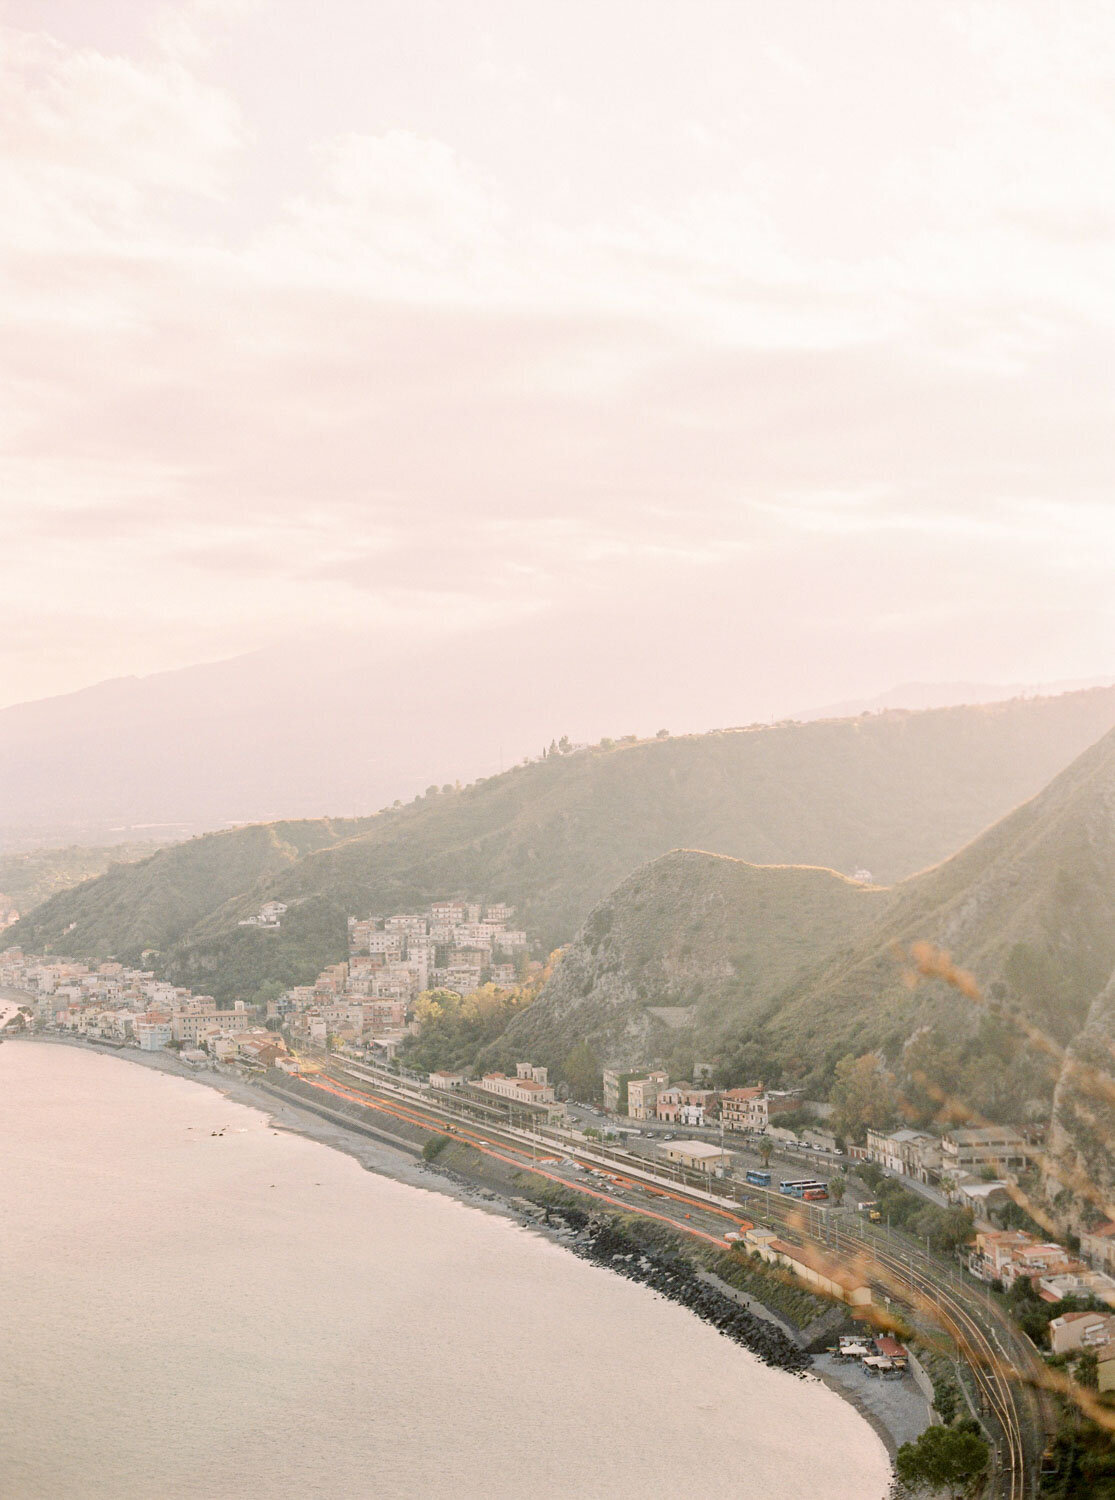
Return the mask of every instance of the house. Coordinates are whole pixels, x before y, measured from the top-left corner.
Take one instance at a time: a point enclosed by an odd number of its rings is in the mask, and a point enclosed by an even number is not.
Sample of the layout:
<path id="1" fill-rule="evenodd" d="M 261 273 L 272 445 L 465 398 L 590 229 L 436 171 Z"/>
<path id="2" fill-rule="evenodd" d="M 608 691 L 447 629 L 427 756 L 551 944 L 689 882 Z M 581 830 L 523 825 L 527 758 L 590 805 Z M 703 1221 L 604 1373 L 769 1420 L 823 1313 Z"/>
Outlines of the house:
<path id="1" fill-rule="evenodd" d="M 751 1230 L 744 1233 L 744 1244 L 769 1264 L 780 1265 L 815 1291 L 836 1301 L 852 1306 L 869 1306 L 872 1299 L 870 1287 L 859 1275 L 831 1262 L 821 1252 L 810 1247 L 794 1246 L 766 1231 Z"/>
<path id="2" fill-rule="evenodd" d="M 689 1169 L 709 1173 L 727 1168 L 730 1162 L 729 1154 L 714 1144 L 697 1141 L 678 1141 L 665 1143 L 662 1150 L 666 1158 Z"/>
<path id="3" fill-rule="evenodd" d="M 721 1120 L 725 1130 L 761 1132 L 767 1128 L 769 1115 L 767 1098 L 761 1085 L 753 1087 L 731 1089 L 722 1094 L 720 1102 Z"/>
<path id="4" fill-rule="evenodd" d="M 867 1158 L 895 1175 L 903 1175 L 927 1183 L 939 1175 L 942 1155 L 940 1145 L 936 1138 L 927 1132 L 907 1128 L 891 1132 L 869 1129 L 866 1138 Z"/>
<path id="5" fill-rule="evenodd" d="M 705 1125 L 705 1115 L 710 1103 L 715 1097 L 714 1091 L 705 1089 L 695 1089 L 684 1086 L 674 1086 L 659 1092 L 655 1104 L 656 1117 L 661 1121 L 699 1127 Z"/>
<path id="6" fill-rule="evenodd" d="M 451 1090 L 461 1088 L 465 1082 L 465 1073 L 438 1070 L 429 1074 L 429 1087 L 443 1090 Z"/>
<path id="7" fill-rule="evenodd" d="M 1009 1183 L 1000 1180 L 989 1181 L 965 1175 L 958 1181 L 954 1180 L 952 1197 L 959 1204 L 986 1218 L 992 1210 L 1006 1207 L 1012 1199 Z"/>
<path id="8" fill-rule="evenodd" d="M 1078 1311 L 1064 1314 L 1049 1321 L 1050 1346 L 1055 1355 L 1085 1349 L 1097 1349 L 1112 1343 L 1112 1336 L 1115 1331 L 1115 1317 L 1092 1311 Z"/>
<path id="9" fill-rule="evenodd" d="M 972 1274 L 983 1281 L 1004 1280 L 1007 1266 L 1012 1264 L 1016 1255 L 1022 1255 L 1034 1242 L 1033 1237 L 1022 1230 L 996 1231 L 977 1231 L 974 1247 L 969 1255 L 969 1268 Z"/>
<path id="10" fill-rule="evenodd" d="M 1104 1273 L 1091 1271 L 1078 1262 L 1069 1262 L 1071 1269 L 1057 1271 L 1051 1274 L 1040 1276 L 1035 1283 L 1041 1299 L 1048 1301 L 1060 1301 L 1069 1296 L 1092 1297 L 1115 1309 L 1115 1280 Z"/>
<path id="11" fill-rule="evenodd" d="M 628 1107 L 626 1092 L 630 1080 L 636 1076 L 634 1072 L 611 1069 L 603 1069 L 603 1093 L 605 1110 L 611 1113 L 619 1113 L 622 1107 L 625 1112 Z"/>

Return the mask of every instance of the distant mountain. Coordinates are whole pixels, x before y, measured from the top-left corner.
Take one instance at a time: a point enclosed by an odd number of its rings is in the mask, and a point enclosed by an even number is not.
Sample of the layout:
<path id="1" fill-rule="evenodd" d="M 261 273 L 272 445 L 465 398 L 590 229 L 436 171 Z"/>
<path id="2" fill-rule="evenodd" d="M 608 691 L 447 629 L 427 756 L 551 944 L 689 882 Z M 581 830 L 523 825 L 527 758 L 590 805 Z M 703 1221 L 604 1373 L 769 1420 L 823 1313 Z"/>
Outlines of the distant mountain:
<path id="1" fill-rule="evenodd" d="M 1018 698 L 1045 697 L 1112 685 L 1112 678 L 1106 677 L 1070 680 L 1040 684 L 996 684 L 963 682 L 941 683 L 906 683 L 870 698 L 844 700 L 797 712 L 791 717 L 804 722 L 827 718 L 840 718 L 899 709 L 915 711 L 942 707 L 996 703 Z"/>
<path id="2" fill-rule="evenodd" d="M 509 900 L 546 949 L 568 941 L 594 906 L 641 865 L 677 848 L 702 849 L 759 864 L 811 864 L 891 882 L 943 858 L 1042 785 L 1115 722 L 1115 690 L 1098 690 L 1051 699 L 735 731 L 609 745 L 547 758 L 457 790 L 441 791 L 366 819 L 302 821 L 251 827 L 193 839 L 51 899 L 12 932 L 30 950 L 147 960 L 178 981 L 225 998 L 253 994 L 261 982 L 302 983 L 345 953 L 345 915 L 405 910 L 448 895 Z M 290 906 L 278 933 L 237 925 L 270 897 Z"/>

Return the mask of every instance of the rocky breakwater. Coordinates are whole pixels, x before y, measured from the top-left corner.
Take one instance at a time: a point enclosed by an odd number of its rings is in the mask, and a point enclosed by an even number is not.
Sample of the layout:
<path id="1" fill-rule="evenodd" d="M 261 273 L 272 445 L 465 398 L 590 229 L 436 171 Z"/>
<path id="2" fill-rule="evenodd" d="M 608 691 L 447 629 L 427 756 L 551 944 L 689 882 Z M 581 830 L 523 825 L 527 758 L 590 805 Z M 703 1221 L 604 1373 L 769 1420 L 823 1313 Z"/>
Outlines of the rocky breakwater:
<path id="1" fill-rule="evenodd" d="M 607 1221 L 594 1218 L 576 1208 L 563 1208 L 548 1215 L 550 1222 L 561 1221 L 573 1232 L 567 1244 L 575 1254 L 647 1286 L 663 1296 L 682 1305 L 713 1326 L 726 1337 L 742 1345 L 767 1364 L 799 1375 L 811 1367 L 811 1356 L 777 1326 L 758 1317 L 701 1279 L 691 1263 L 679 1251 L 640 1244 L 635 1237 Z"/>

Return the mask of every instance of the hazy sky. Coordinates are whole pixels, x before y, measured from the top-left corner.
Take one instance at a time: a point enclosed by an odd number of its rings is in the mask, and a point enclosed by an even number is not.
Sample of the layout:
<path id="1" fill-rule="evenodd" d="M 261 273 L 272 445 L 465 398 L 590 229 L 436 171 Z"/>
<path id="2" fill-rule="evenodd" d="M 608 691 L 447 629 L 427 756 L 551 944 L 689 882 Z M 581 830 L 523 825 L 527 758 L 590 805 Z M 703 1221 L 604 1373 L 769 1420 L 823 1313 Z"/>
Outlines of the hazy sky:
<path id="1" fill-rule="evenodd" d="M 266 0 L 0 0 L 0 704 L 354 626 L 405 649 L 413 635 L 466 652 L 470 629 L 583 636 L 585 674 L 611 671 L 613 644 L 725 674 L 735 697 L 721 723 L 917 678 L 1043 679 L 1111 673 L 1115 649 L 1112 423 L 1115 388 L 1115 6 L 1100 4 L 709 0 Z"/>

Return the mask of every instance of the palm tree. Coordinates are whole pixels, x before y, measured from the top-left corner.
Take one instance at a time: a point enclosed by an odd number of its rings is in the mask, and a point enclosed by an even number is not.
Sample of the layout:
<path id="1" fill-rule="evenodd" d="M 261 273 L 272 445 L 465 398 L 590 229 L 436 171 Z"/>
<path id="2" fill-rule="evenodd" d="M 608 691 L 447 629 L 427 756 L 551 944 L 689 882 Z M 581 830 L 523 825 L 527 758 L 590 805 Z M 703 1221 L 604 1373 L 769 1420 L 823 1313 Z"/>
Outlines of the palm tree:
<path id="1" fill-rule="evenodd" d="M 828 1181 L 828 1189 L 830 1197 L 837 1206 L 841 1204 L 847 1185 L 847 1176 L 842 1170 L 833 1175 Z"/>
<path id="2" fill-rule="evenodd" d="M 774 1143 L 768 1138 L 765 1137 L 759 1141 L 758 1152 L 762 1161 L 764 1168 L 768 1168 L 774 1149 Z"/>

